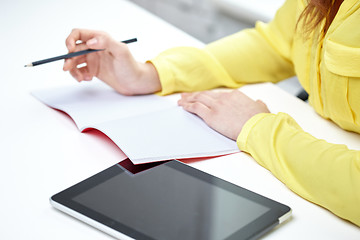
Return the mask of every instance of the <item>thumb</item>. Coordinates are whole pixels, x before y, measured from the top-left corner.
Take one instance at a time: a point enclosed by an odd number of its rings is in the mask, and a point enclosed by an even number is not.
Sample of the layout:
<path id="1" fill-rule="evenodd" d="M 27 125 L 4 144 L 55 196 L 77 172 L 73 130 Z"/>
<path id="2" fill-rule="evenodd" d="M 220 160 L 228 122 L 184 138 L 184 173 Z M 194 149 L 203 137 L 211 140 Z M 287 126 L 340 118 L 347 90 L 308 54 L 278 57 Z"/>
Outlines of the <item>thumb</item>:
<path id="1" fill-rule="evenodd" d="M 96 38 L 92 38 L 87 41 L 86 44 L 89 48 L 94 49 L 100 49 L 104 48 L 104 46 L 100 46 L 104 44 L 100 44 L 98 39 L 95 37 Z"/>
<path id="2" fill-rule="evenodd" d="M 120 44 L 110 37 L 105 35 L 106 36 L 97 36 L 92 38 L 87 41 L 86 40 L 86 45 L 91 49 L 106 49 L 110 51 L 116 51 Z"/>

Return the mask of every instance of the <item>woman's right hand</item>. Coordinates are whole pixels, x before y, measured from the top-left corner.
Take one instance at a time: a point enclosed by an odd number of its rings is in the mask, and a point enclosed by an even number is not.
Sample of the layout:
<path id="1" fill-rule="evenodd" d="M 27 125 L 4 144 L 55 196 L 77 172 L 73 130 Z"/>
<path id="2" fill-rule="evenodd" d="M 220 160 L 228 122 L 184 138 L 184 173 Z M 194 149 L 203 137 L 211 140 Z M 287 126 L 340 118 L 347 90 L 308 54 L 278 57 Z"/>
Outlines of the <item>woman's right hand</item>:
<path id="1" fill-rule="evenodd" d="M 78 81 L 89 81 L 96 77 L 103 81 L 120 93 L 126 95 L 147 94 L 156 92 L 161 90 L 161 86 L 158 74 L 154 66 L 150 63 L 140 63 L 135 60 L 125 44 L 113 39 L 107 34 L 103 32 L 83 29 L 73 29 L 67 38 L 66 43 L 69 53 L 89 49 L 105 49 L 104 51 L 100 51 L 72 58 L 66 60 L 63 67 L 64 71 L 70 71 L 71 75 Z M 81 63 L 86 66 L 78 67 Z"/>

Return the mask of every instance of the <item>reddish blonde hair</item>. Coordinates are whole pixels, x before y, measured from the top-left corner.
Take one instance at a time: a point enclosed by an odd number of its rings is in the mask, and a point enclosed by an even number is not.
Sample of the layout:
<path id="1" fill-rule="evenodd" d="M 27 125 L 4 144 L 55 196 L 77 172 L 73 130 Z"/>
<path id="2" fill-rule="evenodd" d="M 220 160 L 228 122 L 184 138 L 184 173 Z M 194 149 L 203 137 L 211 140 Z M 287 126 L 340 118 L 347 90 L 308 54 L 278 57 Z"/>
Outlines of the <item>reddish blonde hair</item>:
<path id="1" fill-rule="evenodd" d="M 308 0 L 308 4 L 304 10 L 301 14 L 299 18 L 298 23 L 302 20 L 303 21 L 304 31 L 308 33 L 312 32 L 325 18 L 325 23 L 321 34 L 325 35 L 337 12 L 343 0 Z"/>

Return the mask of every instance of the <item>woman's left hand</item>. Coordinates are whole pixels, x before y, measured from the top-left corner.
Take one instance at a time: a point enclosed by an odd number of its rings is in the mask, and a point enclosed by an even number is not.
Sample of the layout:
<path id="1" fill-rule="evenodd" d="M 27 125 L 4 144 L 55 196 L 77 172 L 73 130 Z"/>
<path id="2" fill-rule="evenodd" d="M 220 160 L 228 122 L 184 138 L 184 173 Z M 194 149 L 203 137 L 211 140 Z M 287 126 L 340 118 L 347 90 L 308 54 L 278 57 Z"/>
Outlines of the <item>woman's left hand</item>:
<path id="1" fill-rule="evenodd" d="M 196 114 L 201 118 L 212 128 L 227 137 L 236 140 L 244 125 L 250 118 L 259 113 L 270 113 L 267 107 L 261 100 L 254 101 L 238 90 L 234 90 L 230 92 L 222 92 L 208 91 L 189 93 L 182 93 L 181 98 L 178 102 L 178 105 L 183 107 L 187 111 Z"/>

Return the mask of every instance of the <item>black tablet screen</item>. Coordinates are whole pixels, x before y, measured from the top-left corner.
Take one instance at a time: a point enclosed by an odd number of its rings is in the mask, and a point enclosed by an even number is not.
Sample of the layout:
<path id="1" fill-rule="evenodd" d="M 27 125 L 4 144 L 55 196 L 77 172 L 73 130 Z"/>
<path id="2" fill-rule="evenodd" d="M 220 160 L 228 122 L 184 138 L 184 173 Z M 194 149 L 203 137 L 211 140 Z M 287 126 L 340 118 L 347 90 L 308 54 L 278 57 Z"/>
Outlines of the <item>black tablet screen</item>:
<path id="1" fill-rule="evenodd" d="M 72 200 L 121 224 L 140 232 L 150 238 L 159 239 L 225 239 L 270 210 L 268 207 L 250 200 L 238 194 L 236 189 L 220 187 L 226 181 L 207 175 L 195 176 L 184 171 L 180 171 L 169 164 L 164 164 L 149 170 L 134 175 L 117 166 L 121 171 L 116 175 L 97 185 L 90 188 L 76 196 Z"/>

